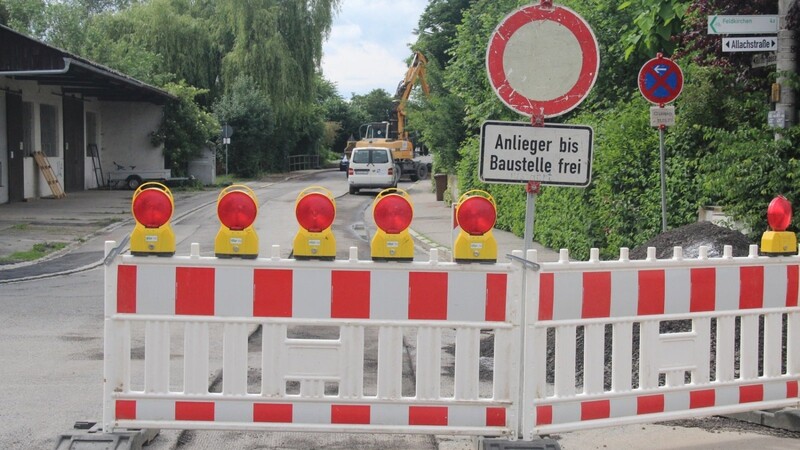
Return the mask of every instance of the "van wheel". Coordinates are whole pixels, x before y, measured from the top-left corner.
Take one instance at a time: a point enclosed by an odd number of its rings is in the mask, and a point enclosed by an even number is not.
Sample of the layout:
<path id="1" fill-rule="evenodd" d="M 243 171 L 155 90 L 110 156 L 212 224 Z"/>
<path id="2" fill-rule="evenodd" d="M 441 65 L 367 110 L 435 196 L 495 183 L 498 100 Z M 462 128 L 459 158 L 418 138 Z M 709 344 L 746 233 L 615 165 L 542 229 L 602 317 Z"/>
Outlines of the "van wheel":
<path id="1" fill-rule="evenodd" d="M 352 186 L 350 186 L 349 189 L 349 194 L 354 195 L 358 194 L 359 189 Z"/>
<path id="2" fill-rule="evenodd" d="M 142 179 L 138 176 L 136 175 L 132 175 L 127 178 L 125 183 L 128 188 L 128 189 L 133 190 L 137 189 L 142 183 Z"/>

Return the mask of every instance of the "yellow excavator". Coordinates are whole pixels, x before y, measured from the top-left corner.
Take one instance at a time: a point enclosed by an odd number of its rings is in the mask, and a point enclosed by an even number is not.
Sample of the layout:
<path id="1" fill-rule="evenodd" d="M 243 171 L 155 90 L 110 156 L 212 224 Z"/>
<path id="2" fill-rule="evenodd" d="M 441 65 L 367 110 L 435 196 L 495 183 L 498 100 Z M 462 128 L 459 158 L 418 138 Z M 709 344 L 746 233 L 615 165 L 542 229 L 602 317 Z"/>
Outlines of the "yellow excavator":
<path id="1" fill-rule="evenodd" d="M 413 140 L 409 138 L 409 134 L 405 127 L 406 117 L 405 107 L 413 88 L 418 81 L 425 95 L 429 95 L 429 88 L 425 75 L 427 60 L 421 52 L 416 52 L 403 80 L 398 85 L 390 116 L 388 121 L 367 123 L 362 125 L 359 130 L 360 139 L 356 141 L 349 141 L 344 153 L 349 155 L 354 147 L 379 147 L 391 149 L 394 161 L 401 171 L 401 177 L 408 177 L 413 181 L 426 178 L 430 170 L 430 163 L 419 161 L 414 159 L 420 151 Z"/>

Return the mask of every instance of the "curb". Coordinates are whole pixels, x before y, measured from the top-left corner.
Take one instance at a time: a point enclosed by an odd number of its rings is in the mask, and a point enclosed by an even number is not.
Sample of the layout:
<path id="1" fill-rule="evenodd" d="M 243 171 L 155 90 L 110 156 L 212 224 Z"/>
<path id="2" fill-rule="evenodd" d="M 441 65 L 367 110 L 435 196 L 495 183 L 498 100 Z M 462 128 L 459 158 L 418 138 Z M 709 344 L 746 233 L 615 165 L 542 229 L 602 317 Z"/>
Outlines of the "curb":
<path id="1" fill-rule="evenodd" d="M 772 428 L 795 432 L 800 432 L 800 409 L 794 408 L 785 408 L 781 409 L 760 410 L 738 413 L 723 415 L 726 417 Z"/>

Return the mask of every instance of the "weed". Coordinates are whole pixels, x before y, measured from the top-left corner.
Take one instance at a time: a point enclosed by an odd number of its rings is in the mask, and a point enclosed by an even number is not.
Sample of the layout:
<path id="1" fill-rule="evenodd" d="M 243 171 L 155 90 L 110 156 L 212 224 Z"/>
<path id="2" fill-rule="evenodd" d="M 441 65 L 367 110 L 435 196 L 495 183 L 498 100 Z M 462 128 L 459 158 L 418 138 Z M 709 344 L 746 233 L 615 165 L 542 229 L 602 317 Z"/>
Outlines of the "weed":
<path id="1" fill-rule="evenodd" d="M 13 253 L 7 257 L 0 258 L 0 263 L 9 263 L 27 261 L 32 261 L 41 258 L 50 253 L 64 248 L 68 244 L 61 242 L 46 242 L 34 244 L 31 250 L 27 251 Z"/>

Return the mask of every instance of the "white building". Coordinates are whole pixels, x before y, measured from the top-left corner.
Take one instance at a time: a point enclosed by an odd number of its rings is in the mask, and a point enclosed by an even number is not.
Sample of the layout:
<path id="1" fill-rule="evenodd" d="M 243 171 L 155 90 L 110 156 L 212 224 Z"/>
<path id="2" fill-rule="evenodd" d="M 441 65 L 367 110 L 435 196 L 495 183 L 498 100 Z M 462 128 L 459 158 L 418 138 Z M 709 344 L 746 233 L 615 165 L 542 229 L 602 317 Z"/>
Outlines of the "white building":
<path id="1" fill-rule="evenodd" d="M 48 45 L 0 25 L 0 204 L 52 195 L 46 180 L 33 158 L 33 152 L 40 151 L 46 155 L 62 189 L 67 192 L 91 189 L 107 183 L 109 174 L 119 166 L 144 172 L 164 169 L 163 147 L 151 145 L 150 136 L 160 125 L 163 114 L 163 106 L 173 95 L 86 59 Z"/>

